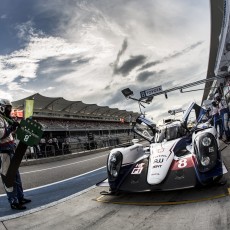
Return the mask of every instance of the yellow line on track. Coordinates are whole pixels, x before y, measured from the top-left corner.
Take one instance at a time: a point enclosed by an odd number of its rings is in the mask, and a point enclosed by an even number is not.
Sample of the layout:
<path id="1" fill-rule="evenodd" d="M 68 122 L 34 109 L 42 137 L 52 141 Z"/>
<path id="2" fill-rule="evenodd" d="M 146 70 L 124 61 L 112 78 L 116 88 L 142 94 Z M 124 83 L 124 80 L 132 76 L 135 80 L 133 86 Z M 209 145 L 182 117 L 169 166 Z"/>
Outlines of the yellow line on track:
<path id="1" fill-rule="evenodd" d="M 104 203 L 120 204 L 123 205 L 134 205 L 147 206 L 151 206 L 168 205 L 177 205 L 182 204 L 195 203 L 203 201 L 207 201 L 209 200 L 216 199 L 228 196 L 230 195 L 230 188 L 228 188 L 228 194 L 222 194 L 210 197 L 200 199 L 190 200 L 179 201 L 165 202 L 131 202 L 113 201 L 103 200 L 103 197 L 105 197 L 105 195 L 103 195 L 97 198 L 96 201 Z"/>

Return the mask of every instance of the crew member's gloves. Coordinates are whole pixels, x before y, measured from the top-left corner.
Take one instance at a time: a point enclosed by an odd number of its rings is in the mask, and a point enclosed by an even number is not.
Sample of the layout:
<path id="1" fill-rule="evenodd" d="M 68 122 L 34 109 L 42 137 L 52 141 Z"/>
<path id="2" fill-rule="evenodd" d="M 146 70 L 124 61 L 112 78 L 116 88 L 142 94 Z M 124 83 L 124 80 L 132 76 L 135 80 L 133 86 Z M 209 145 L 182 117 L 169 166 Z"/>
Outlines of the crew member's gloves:
<path id="1" fill-rule="evenodd" d="M 16 121 L 15 120 L 11 126 L 11 131 L 15 131 L 17 128 L 18 127 L 20 126 L 19 122 Z"/>

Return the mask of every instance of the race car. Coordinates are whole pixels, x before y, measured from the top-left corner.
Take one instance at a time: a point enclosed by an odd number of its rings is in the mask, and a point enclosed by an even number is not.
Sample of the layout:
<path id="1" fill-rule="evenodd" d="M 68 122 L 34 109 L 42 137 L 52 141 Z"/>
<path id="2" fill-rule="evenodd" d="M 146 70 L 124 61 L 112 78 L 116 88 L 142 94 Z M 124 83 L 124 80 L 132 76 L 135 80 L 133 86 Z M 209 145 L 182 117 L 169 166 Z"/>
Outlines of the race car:
<path id="1" fill-rule="evenodd" d="M 133 128 L 133 132 L 149 142 L 148 146 L 139 143 L 135 143 L 129 147 L 115 148 L 109 154 L 107 162 L 107 171 L 108 177 L 107 182 L 110 188 L 110 193 L 115 193 L 120 191 L 135 192 L 140 192 L 164 190 L 172 190 L 190 188 L 198 185 L 205 186 L 218 181 L 227 171 L 222 159 L 219 142 L 216 129 L 211 125 L 209 120 L 201 119 L 200 116 L 201 107 L 194 102 L 189 105 L 181 120 L 171 119 L 166 119 L 161 125 L 157 125 L 151 120 L 142 115 L 137 118 Z M 197 122 L 198 116 L 201 123 Z"/>

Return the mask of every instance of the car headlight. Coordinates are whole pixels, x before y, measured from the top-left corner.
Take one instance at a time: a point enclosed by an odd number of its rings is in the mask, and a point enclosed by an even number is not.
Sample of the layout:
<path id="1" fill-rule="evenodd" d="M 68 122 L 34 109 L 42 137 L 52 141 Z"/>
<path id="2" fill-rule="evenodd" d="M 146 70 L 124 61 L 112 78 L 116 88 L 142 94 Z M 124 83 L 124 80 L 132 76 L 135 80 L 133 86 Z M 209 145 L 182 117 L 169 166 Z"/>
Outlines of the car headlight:
<path id="1" fill-rule="evenodd" d="M 204 145 L 202 146 L 210 146 L 211 142 L 211 138 L 206 136 L 202 139 L 201 143 Z"/>
<path id="2" fill-rule="evenodd" d="M 110 154 L 108 160 L 108 164 L 107 162 L 108 166 L 107 168 L 108 170 L 108 175 L 110 180 L 113 180 L 117 178 L 118 177 L 122 162 L 122 158 L 123 158 L 121 153 L 120 152 L 117 152 Z"/>
<path id="3" fill-rule="evenodd" d="M 210 158 L 206 156 L 207 157 L 202 157 L 200 161 L 203 166 L 208 166 L 210 163 Z"/>
<path id="4" fill-rule="evenodd" d="M 195 153 L 197 157 L 198 163 L 198 170 L 201 172 L 205 172 L 209 171 L 215 167 L 218 159 L 218 145 L 216 140 L 214 136 L 210 133 L 202 133 L 196 137 L 195 146 Z"/>

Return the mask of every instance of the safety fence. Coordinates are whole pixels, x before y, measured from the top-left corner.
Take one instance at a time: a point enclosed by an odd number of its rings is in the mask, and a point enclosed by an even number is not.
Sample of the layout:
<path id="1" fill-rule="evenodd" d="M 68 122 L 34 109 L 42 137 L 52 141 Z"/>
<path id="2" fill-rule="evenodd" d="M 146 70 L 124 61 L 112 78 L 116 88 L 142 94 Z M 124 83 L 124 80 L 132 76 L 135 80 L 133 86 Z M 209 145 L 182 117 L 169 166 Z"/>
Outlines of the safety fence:
<path id="1" fill-rule="evenodd" d="M 44 158 L 63 155 L 68 154 L 90 151 L 98 149 L 103 149 L 111 147 L 116 147 L 127 146 L 131 144 L 132 144 L 132 139 L 134 139 L 130 136 L 122 136 L 124 137 L 119 137 L 98 139 L 93 141 L 78 142 L 62 143 L 58 145 L 56 144 L 45 144 L 37 145 L 32 147 L 28 147 L 26 153 L 24 157 L 25 162 L 29 159 L 33 159 Z"/>

